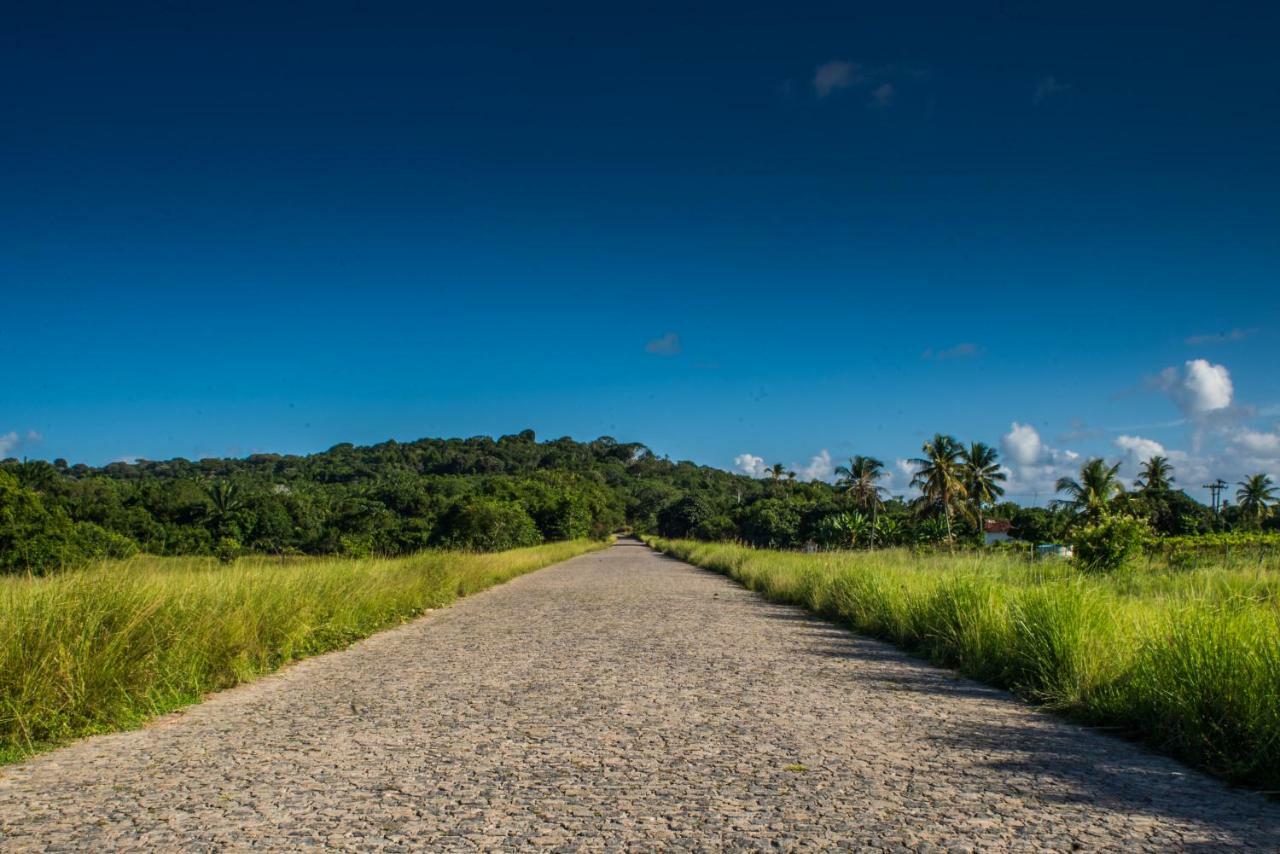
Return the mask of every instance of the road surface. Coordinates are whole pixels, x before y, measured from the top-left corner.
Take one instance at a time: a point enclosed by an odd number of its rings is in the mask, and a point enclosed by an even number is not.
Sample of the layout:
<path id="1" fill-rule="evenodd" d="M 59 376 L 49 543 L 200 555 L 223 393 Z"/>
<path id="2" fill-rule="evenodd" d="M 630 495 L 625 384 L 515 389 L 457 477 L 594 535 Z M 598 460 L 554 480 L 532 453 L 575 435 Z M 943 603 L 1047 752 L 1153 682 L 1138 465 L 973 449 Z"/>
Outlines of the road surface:
<path id="1" fill-rule="evenodd" d="M 542 846 L 559 849 L 864 848 L 870 850 L 1188 850 L 1280 847 L 1280 806 L 1256 794 L 1234 790 L 1135 745 L 1067 723 L 989 689 L 781 605 L 772 605 L 721 577 L 626 542 L 525 576 L 342 651 L 309 660 L 133 732 L 93 738 L 0 770 L 0 850 L 287 849 L 322 845 L 363 850 L 485 850 Z"/>

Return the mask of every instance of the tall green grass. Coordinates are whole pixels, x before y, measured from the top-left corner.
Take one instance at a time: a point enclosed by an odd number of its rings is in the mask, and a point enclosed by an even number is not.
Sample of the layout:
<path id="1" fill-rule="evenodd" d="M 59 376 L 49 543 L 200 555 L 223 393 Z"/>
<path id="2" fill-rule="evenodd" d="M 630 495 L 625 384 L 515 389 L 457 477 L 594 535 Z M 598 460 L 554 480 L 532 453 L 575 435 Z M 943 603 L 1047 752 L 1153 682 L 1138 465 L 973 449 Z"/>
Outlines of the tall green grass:
<path id="1" fill-rule="evenodd" d="M 772 599 L 803 606 L 861 632 L 885 639 L 978 679 L 1004 687 L 1084 722 L 1112 727 L 1226 779 L 1274 792 L 1280 789 L 1280 567 L 1272 560 L 1243 567 L 1184 570 L 1158 565 L 1112 575 L 1084 575 L 1065 562 L 1030 563 L 1016 556 L 978 553 L 919 555 L 906 551 L 806 554 L 767 551 L 726 544 L 657 540 L 651 544 L 676 557 L 729 576 Z"/>
<path id="2" fill-rule="evenodd" d="M 139 557 L 48 577 L 0 577 L 0 762 L 13 761 L 35 751 L 78 736 L 136 726 L 148 718 L 200 700 L 203 695 L 257 677 L 289 661 L 346 646 L 357 639 L 516 576 L 600 547 L 599 543 L 576 540 L 490 554 L 430 552 L 397 559 L 248 558 L 226 566 L 210 559 Z"/>

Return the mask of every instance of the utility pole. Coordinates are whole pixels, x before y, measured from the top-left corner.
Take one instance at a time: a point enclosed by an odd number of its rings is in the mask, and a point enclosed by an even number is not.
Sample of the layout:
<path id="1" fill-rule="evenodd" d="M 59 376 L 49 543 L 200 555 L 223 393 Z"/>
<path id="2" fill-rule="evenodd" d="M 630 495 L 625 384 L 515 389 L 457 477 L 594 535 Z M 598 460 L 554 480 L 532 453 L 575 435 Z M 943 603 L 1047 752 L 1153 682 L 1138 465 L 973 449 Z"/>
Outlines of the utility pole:
<path id="1" fill-rule="evenodd" d="M 1211 505 L 1215 516 L 1220 515 L 1221 507 L 1220 494 L 1227 488 L 1228 484 L 1220 478 L 1214 482 L 1202 485 L 1202 487 L 1209 490 L 1211 494 Z"/>

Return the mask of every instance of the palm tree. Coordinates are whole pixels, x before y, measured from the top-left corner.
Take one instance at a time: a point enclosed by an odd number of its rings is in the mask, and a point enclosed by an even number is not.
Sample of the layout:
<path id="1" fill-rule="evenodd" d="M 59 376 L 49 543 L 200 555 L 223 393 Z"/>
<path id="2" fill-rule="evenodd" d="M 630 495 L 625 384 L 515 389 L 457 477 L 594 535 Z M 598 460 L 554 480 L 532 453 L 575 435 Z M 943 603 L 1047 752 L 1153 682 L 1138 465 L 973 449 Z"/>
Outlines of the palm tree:
<path id="1" fill-rule="evenodd" d="M 956 439 L 947 435 L 937 434 L 922 446 L 923 457 L 909 460 L 917 471 L 910 484 L 921 491 L 920 507 L 925 508 L 938 508 L 945 519 L 946 535 L 950 547 L 953 543 L 952 518 L 957 507 L 968 495 L 962 478 L 961 463 L 962 448 Z"/>
<path id="2" fill-rule="evenodd" d="M 1141 473 L 1135 484 L 1141 491 L 1146 493 L 1167 492 L 1175 480 L 1173 476 L 1173 469 L 1167 457 L 1156 455 L 1141 464 Z"/>
<path id="3" fill-rule="evenodd" d="M 229 517 L 233 512 L 241 508 L 243 504 L 239 488 L 235 483 L 227 480 L 216 480 L 208 485 L 208 495 L 212 505 L 209 511 L 209 516 L 215 521 L 220 532 L 227 525 Z"/>
<path id="4" fill-rule="evenodd" d="M 1093 521 L 1105 513 L 1112 499 L 1123 493 L 1124 489 L 1118 475 L 1120 464 L 1108 467 L 1102 458 L 1094 458 L 1087 461 L 1081 468 L 1079 480 L 1063 477 L 1058 480 L 1055 487 L 1057 492 L 1064 493 L 1068 497 L 1052 501 L 1054 506 L 1066 508 L 1079 515 Z"/>
<path id="5" fill-rule="evenodd" d="M 1264 473 L 1258 473 L 1238 483 L 1239 488 L 1236 494 L 1237 501 L 1241 515 L 1259 524 L 1269 513 L 1278 500 L 1272 478 Z"/>
<path id="6" fill-rule="evenodd" d="M 781 463 L 776 463 L 769 467 L 766 471 L 771 478 L 776 482 L 781 480 L 787 474 L 786 467 Z"/>
<path id="7" fill-rule="evenodd" d="M 883 505 L 882 495 L 884 490 L 877 483 L 883 476 L 883 462 L 870 456 L 856 455 L 849 460 L 849 465 L 837 466 L 833 473 L 837 476 L 836 488 L 850 497 L 854 505 L 861 510 L 871 512 L 870 547 L 875 548 L 875 534 L 878 509 Z"/>
<path id="8" fill-rule="evenodd" d="M 999 484 L 1007 480 L 1007 475 L 999 466 L 997 452 L 990 446 L 980 442 L 974 442 L 966 449 L 962 449 L 960 454 L 961 478 L 976 516 L 980 537 L 984 530 L 984 506 L 995 503 L 996 499 L 1004 494 L 1004 488 Z"/>

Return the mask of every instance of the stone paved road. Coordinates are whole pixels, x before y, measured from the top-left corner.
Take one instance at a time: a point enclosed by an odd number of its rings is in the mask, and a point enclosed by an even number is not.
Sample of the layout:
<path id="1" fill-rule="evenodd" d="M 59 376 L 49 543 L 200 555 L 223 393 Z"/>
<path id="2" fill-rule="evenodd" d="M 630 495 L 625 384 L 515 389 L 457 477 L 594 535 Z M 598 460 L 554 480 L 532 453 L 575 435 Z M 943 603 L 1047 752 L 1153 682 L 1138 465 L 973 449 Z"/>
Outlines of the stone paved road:
<path id="1" fill-rule="evenodd" d="M 1235 791 L 1127 743 L 1064 723 L 992 691 L 750 594 L 723 578 L 655 554 L 633 541 L 543 570 L 340 652 L 310 660 L 137 731 L 91 739 L 0 771 L 0 850 L 287 849 L 324 845 L 363 850 L 463 850 L 547 846 L 566 849 L 824 847 L 900 850 L 957 847 L 978 850 L 1181 850 L 1280 847 L 1280 806 L 1252 793 Z"/>

